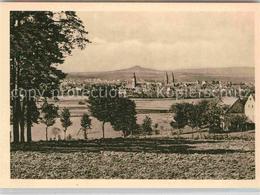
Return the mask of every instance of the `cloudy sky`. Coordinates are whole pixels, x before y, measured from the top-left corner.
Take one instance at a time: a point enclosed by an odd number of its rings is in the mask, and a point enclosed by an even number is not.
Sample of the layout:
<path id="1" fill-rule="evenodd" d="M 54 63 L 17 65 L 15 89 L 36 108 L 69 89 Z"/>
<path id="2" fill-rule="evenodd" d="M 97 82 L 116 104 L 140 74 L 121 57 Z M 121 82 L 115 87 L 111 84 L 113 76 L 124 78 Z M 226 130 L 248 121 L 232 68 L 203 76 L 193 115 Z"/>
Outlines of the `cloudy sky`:
<path id="1" fill-rule="evenodd" d="M 64 64 L 60 68 L 66 72 L 75 72 L 96 71 L 113 70 L 130 67 L 137 65 L 150 68 L 165 70 L 172 70 L 182 68 L 196 68 L 219 67 L 242 66 L 254 66 L 254 17 L 252 13 L 248 12 L 76 12 L 84 23 L 89 34 L 88 38 L 93 42 L 83 50 L 74 50 L 71 56 L 67 57 Z"/>

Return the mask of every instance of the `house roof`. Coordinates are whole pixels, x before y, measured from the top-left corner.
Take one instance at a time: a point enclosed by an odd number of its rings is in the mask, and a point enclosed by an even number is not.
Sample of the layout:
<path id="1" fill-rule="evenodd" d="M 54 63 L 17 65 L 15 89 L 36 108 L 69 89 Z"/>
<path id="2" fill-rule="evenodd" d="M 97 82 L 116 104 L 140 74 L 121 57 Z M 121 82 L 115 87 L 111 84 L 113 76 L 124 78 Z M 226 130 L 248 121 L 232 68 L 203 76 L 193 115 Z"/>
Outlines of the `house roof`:
<path id="1" fill-rule="evenodd" d="M 253 98 L 254 102 L 255 100 L 255 94 L 250 94 Z"/>
<path id="2" fill-rule="evenodd" d="M 234 103 L 227 111 L 227 113 L 244 113 L 244 109 L 247 99 L 248 98 L 240 99 L 241 98 L 237 99 Z"/>
<path id="3" fill-rule="evenodd" d="M 240 113 L 244 113 L 245 109 L 245 105 L 249 97 L 252 96 L 254 101 L 255 99 L 255 94 L 251 93 L 250 95 L 242 99 L 240 98 L 235 101 L 226 112 L 227 113 L 231 113 L 229 114 L 233 113 L 235 114 Z"/>
<path id="4" fill-rule="evenodd" d="M 221 105 L 225 105 L 230 106 L 234 104 L 237 99 L 236 97 L 222 97 L 217 99 L 217 103 Z"/>

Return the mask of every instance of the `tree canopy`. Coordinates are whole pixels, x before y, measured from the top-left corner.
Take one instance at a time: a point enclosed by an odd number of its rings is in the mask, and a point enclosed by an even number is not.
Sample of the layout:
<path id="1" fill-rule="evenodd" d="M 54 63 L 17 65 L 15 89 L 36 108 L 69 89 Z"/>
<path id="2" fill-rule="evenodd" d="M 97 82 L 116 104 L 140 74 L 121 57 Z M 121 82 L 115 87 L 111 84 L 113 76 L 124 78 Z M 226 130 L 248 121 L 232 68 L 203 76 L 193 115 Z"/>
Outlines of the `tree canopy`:
<path id="1" fill-rule="evenodd" d="M 46 142 L 48 139 L 48 127 L 49 127 L 55 124 L 56 120 L 56 119 L 58 116 L 58 107 L 53 104 L 50 104 L 46 101 L 45 101 L 42 107 L 42 115 L 41 122 L 46 125 Z"/>
<path id="2" fill-rule="evenodd" d="M 136 120 L 137 120 L 136 116 L 136 112 L 135 107 L 136 107 L 135 102 L 129 99 L 124 97 L 121 97 L 117 99 L 114 110 L 113 115 L 113 119 L 111 122 L 111 123 L 115 130 L 118 130 L 123 132 L 124 137 L 125 137 L 130 134 L 134 132 L 133 131 L 137 129 L 137 127 Z"/>
<path id="3" fill-rule="evenodd" d="M 84 113 L 81 119 L 81 127 L 82 127 L 81 129 L 84 133 L 84 139 L 87 139 L 87 129 L 90 129 L 91 127 L 91 120 L 88 114 L 86 113 Z"/>
<path id="4" fill-rule="evenodd" d="M 148 116 L 146 115 L 144 119 L 143 118 L 142 129 L 144 132 L 145 133 L 150 135 L 152 132 L 152 119 Z"/>
<path id="5" fill-rule="evenodd" d="M 115 87 L 104 85 L 100 85 L 102 86 L 94 86 L 92 87 L 88 102 L 88 107 L 92 115 L 93 116 L 99 120 L 102 121 L 102 127 L 103 139 L 105 136 L 105 131 L 104 129 L 105 123 L 109 122 L 111 123 L 114 119 L 114 111 L 117 103 L 117 99 L 119 98 L 117 89 Z"/>
<path id="6" fill-rule="evenodd" d="M 72 121 L 70 119 L 70 112 L 68 108 L 64 108 L 61 113 L 60 118 L 61 123 L 64 128 L 64 140 L 66 140 L 66 136 L 67 128 L 72 125 Z"/>
<path id="7" fill-rule="evenodd" d="M 208 127 L 210 131 L 218 131 L 221 129 L 221 125 L 222 119 L 224 112 L 223 108 L 219 106 L 216 102 L 210 102 L 204 100 L 196 104 L 186 103 L 180 103 L 173 105 L 171 110 L 172 110 L 174 114 L 173 119 L 174 117 L 174 121 L 170 123 L 172 127 L 181 128 L 185 127 L 187 125 L 191 127 L 192 128 L 201 128 Z"/>

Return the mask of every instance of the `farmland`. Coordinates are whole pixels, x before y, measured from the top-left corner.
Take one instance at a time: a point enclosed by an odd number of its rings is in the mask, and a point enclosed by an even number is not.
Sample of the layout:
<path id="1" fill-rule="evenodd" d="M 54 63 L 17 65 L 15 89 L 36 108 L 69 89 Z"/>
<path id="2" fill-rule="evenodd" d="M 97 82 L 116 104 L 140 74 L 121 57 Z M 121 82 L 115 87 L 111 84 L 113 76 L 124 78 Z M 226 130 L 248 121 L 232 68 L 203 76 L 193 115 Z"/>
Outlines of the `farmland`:
<path id="1" fill-rule="evenodd" d="M 58 104 L 60 108 L 68 107 L 72 114 L 72 120 L 73 124 L 68 130 L 67 134 L 72 135 L 72 140 L 62 141 L 40 141 L 45 139 L 45 127 L 40 123 L 34 126 L 32 131 L 34 142 L 30 143 L 25 143 L 11 144 L 11 178 L 16 179 L 131 179 L 255 179 L 255 131 L 237 132 L 218 134 L 209 134 L 207 129 L 194 130 L 187 126 L 181 129 L 181 132 L 169 126 L 173 118 L 171 113 L 167 112 L 157 113 L 148 111 L 155 110 L 165 110 L 177 101 L 172 99 L 158 100 L 154 100 L 140 99 L 136 100 L 137 110 L 148 110 L 147 113 L 138 112 L 137 117 L 137 123 L 141 124 L 146 115 L 150 116 L 154 124 L 158 124 L 159 134 L 155 135 L 130 136 L 123 139 L 121 131 L 115 131 L 108 122 L 105 126 L 105 139 L 102 139 L 101 122 L 92 117 L 92 127 L 89 131 L 88 136 L 88 140 L 83 140 L 83 135 L 78 132 L 80 125 L 80 117 L 84 112 L 88 112 L 86 105 L 78 104 L 79 99 L 61 100 Z M 54 127 L 61 128 L 60 120 L 57 119 Z M 49 133 L 50 138 L 54 136 L 51 127 Z M 199 100 L 184 100 L 191 102 Z M 60 133 L 62 136 L 62 129 Z"/>
<path id="2" fill-rule="evenodd" d="M 12 145 L 11 158 L 11 178 L 60 179 L 70 178 L 85 179 L 111 178 L 116 179 L 120 178 L 125 179 L 226 179 L 254 179 L 255 175 L 255 162 L 254 141 L 232 140 L 231 141 L 197 140 L 159 139 L 130 139 L 117 138 L 112 139 L 85 141 L 36 142 L 29 145 Z"/>

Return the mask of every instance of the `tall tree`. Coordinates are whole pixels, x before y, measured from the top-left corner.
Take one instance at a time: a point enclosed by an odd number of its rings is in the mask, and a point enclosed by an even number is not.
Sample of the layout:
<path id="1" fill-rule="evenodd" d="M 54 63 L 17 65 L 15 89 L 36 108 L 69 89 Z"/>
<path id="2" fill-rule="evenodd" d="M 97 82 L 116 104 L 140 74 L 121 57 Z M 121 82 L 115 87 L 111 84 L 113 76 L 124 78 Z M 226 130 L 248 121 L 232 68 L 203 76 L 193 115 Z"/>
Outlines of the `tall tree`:
<path id="1" fill-rule="evenodd" d="M 192 129 L 193 130 L 198 128 L 202 128 L 206 126 L 208 123 L 207 119 L 208 117 L 207 113 L 208 107 L 209 102 L 204 100 L 196 104 L 190 104 L 189 109 L 187 109 L 188 124 Z M 192 131 L 192 136 L 193 138 L 194 131 Z"/>
<path id="2" fill-rule="evenodd" d="M 115 87 L 101 85 L 103 86 L 93 86 L 91 90 L 88 102 L 88 106 L 90 111 L 92 115 L 93 116 L 99 120 L 102 121 L 102 130 L 103 138 L 105 138 L 105 123 L 110 122 L 110 123 L 114 120 L 113 115 L 114 117 L 114 112 L 117 99 L 119 98 L 117 88 Z"/>
<path id="3" fill-rule="evenodd" d="M 45 101 L 42 107 L 42 117 L 41 121 L 44 125 L 45 123 L 46 129 L 45 127 L 46 135 L 46 141 L 48 141 L 48 128 L 53 125 L 55 124 L 56 119 L 58 116 L 58 107 L 53 104 L 50 104 L 46 101 Z"/>
<path id="4" fill-rule="evenodd" d="M 72 125 L 72 121 L 70 119 L 70 112 L 68 108 L 64 108 L 62 112 L 61 113 L 60 120 L 62 125 L 64 129 L 64 140 L 66 140 L 66 136 L 67 128 Z"/>
<path id="5" fill-rule="evenodd" d="M 206 112 L 207 116 L 208 124 L 209 128 L 209 132 L 218 132 L 222 130 L 221 126 L 223 113 L 223 109 L 216 103 L 215 102 L 211 102 L 210 104 L 209 102 L 209 106 Z"/>
<path id="6" fill-rule="evenodd" d="M 84 135 L 84 139 L 87 139 L 87 130 L 91 128 L 91 119 L 90 119 L 88 114 L 86 113 L 84 113 L 81 119 L 81 130 L 83 131 Z"/>
<path id="7" fill-rule="evenodd" d="M 185 127 L 185 125 L 188 125 L 189 119 L 189 117 L 191 109 L 192 104 L 186 103 L 178 103 L 173 105 L 172 104 L 171 110 L 174 114 L 173 119 L 174 117 L 174 122 L 171 122 L 171 126 L 176 127 L 179 129 Z"/>
<path id="8" fill-rule="evenodd" d="M 121 97 L 117 99 L 114 110 L 113 117 L 113 121 L 111 121 L 111 123 L 115 130 L 118 130 L 123 132 L 123 136 L 125 137 L 129 135 L 129 134 L 133 134 L 133 131 L 137 129 L 136 118 L 136 113 L 135 106 L 136 108 L 135 102 L 129 99 L 124 97 Z"/>
<path id="9" fill-rule="evenodd" d="M 26 101 L 26 107 L 24 115 L 25 115 L 25 120 L 27 127 L 27 142 L 28 142 L 32 141 L 31 128 L 35 122 L 37 125 L 38 121 L 39 118 L 40 114 L 40 113 L 38 109 L 36 101 L 35 100 L 33 101 Z M 29 97 L 28 99 L 30 99 Z"/>
<path id="10" fill-rule="evenodd" d="M 23 89 L 29 91 L 32 89 L 38 89 L 34 95 L 34 97 L 32 97 L 27 94 L 26 99 L 27 110 L 26 114 L 27 120 L 27 141 L 31 141 L 32 111 L 31 105 L 35 102 L 35 97 L 42 95 L 46 97 L 52 96 L 51 90 L 58 88 L 60 80 L 66 76 L 60 70 L 56 69 L 56 64 L 62 64 L 66 56 L 70 54 L 72 50 L 76 47 L 83 49 L 89 41 L 86 37 L 87 33 L 81 20 L 77 16 L 75 12 L 67 11 L 56 12 L 44 11 L 12 11 L 10 14 L 10 62 L 11 66 L 10 85 L 11 90 L 17 92 L 17 95 Z M 13 96 L 10 102 L 13 110 L 13 116 L 12 120 L 13 124 L 14 143 L 19 141 L 19 124 L 22 120 L 24 112 L 21 112 L 20 100 L 20 96 L 18 95 L 17 96 Z M 44 89 L 44 93 L 37 93 Z"/>
<path id="11" fill-rule="evenodd" d="M 203 128 L 208 126 L 208 117 L 209 117 L 207 113 L 207 112 L 209 108 L 210 102 L 207 100 L 203 100 L 201 101 L 197 104 L 197 106 L 196 113 L 194 113 L 198 116 L 197 118 L 198 120 L 197 125 L 199 128 Z"/>

